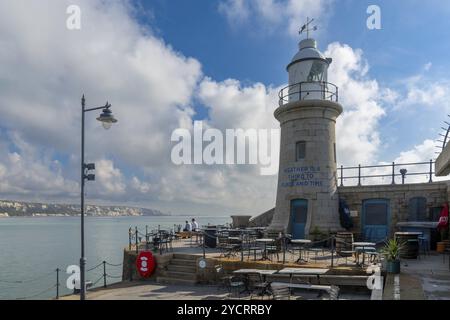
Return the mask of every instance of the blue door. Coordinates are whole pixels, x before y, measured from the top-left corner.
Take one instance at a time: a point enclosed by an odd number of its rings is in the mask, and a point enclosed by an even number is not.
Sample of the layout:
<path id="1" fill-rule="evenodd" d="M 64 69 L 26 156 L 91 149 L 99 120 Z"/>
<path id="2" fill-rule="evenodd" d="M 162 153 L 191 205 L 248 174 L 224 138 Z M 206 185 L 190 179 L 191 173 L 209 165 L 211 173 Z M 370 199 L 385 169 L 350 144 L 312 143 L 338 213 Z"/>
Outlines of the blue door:
<path id="1" fill-rule="evenodd" d="M 305 239 L 305 228 L 307 220 L 308 206 L 308 201 L 303 199 L 297 199 L 291 201 L 291 215 L 292 231 L 292 235 L 293 239 Z"/>
<path id="2" fill-rule="evenodd" d="M 362 224 L 362 231 L 365 241 L 375 242 L 379 242 L 383 241 L 388 238 L 390 213 L 389 212 L 389 200 L 383 199 L 372 199 L 368 200 L 364 200 L 362 208 Z"/>

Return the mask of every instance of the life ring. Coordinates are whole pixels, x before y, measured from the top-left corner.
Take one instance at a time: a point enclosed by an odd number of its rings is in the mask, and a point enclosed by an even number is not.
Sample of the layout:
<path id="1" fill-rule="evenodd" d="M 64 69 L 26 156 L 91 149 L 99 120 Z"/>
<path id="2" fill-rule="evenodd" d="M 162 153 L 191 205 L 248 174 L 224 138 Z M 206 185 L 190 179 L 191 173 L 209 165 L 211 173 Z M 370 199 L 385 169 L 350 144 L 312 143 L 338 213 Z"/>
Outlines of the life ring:
<path id="1" fill-rule="evenodd" d="M 138 256 L 136 260 L 136 264 L 137 270 L 138 272 L 141 277 L 146 278 L 150 277 L 153 273 L 156 267 L 156 263 L 155 259 L 153 255 L 150 251 L 142 251 Z"/>

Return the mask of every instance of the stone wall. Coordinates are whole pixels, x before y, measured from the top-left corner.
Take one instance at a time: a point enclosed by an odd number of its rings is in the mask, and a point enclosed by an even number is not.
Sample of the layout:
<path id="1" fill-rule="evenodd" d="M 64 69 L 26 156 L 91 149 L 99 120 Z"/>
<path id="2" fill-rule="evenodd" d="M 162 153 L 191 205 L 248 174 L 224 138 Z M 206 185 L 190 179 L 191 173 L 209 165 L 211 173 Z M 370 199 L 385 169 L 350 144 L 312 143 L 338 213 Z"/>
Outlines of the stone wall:
<path id="1" fill-rule="evenodd" d="M 267 211 L 261 214 L 250 219 L 249 226 L 252 227 L 268 227 L 271 222 L 273 218 L 273 216 L 275 212 L 275 208 L 272 209 Z"/>
<path id="2" fill-rule="evenodd" d="M 350 210 L 357 213 L 357 217 L 352 217 L 354 224 L 353 232 L 360 233 L 361 229 L 360 220 L 363 200 L 374 199 L 390 199 L 390 212 L 391 216 L 390 225 L 390 230 L 391 236 L 395 231 L 395 226 L 397 222 L 404 221 L 408 221 L 409 200 L 414 197 L 425 197 L 427 200 L 427 208 L 438 207 L 448 200 L 448 190 L 446 182 L 436 182 L 434 183 L 411 184 L 399 185 L 386 185 L 364 186 L 340 187 L 338 189 L 339 197 L 347 202 Z"/>
<path id="3" fill-rule="evenodd" d="M 173 254 L 169 253 L 161 255 L 153 253 L 156 261 L 156 270 L 150 278 L 145 279 L 140 276 L 137 271 L 136 264 L 137 253 L 134 250 L 130 251 L 127 249 L 124 250 L 123 266 L 122 279 L 123 281 L 136 280 L 155 280 L 157 276 L 165 276 L 166 271 L 169 263 L 173 256 Z"/>

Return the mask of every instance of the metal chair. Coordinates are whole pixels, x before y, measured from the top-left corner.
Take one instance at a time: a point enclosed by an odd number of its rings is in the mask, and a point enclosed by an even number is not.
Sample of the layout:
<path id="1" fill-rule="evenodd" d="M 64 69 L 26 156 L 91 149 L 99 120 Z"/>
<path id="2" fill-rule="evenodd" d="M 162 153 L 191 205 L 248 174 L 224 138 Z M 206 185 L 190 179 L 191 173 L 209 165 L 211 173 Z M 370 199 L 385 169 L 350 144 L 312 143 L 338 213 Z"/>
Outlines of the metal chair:
<path id="1" fill-rule="evenodd" d="M 332 285 L 330 290 L 329 291 L 330 300 L 339 300 L 340 290 L 340 288 L 338 286 Z"/>
<path id="2" fill-rule="evenodd" d="M 270 284 L 269 282 L 265 281 L 264 282 L 263 276 L 259 273 L 252 273 L 247 275 L 248 279 L 248 287 L 251 288 L 251 292 L 250 299 L 252 299 L 254 291 L 256 291 L 258 295 L 262 297 L 264 300 L 264 296 L 269 293 L 270 294 L 268 288 Z"/>
<path id="3" fill-rule="evenodd" d="M 273 296 L 273 300 L 290 300 L 291 298 L 291 294 L 290 289 L 287 285 L 285 286 L 271 286 L 272 296 Z"/>
<path id="4" fill-rule="evenodd" d="M 239 275 L 237 276 L 231 276 L 228 280 L 228 298 L 231 299 L 233 291 L 238 294 L 238 298 L 239 300 L 241 298 L 241 294 L 247 290 L 248 288 L 247 289 L 246 279 Z M 240 289 L 244 289 L 245 290 L 240 290 Z"/>
<path id="5" fill-rule="evenodd" d="M 291 290 L 288 284 L 284 285 L 270 285 L 271 290 L 272 294 L 273 300 L 303 300 L 303 297 L 299 296 L 294 296 L 291 294 Z"/>

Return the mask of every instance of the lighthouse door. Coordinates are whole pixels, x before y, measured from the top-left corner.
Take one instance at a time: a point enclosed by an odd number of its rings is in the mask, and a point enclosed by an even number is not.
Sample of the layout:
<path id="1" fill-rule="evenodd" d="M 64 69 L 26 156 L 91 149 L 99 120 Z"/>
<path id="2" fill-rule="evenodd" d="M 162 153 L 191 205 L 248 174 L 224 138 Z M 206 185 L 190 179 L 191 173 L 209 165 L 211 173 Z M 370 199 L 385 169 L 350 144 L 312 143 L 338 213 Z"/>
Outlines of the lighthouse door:
<path id="1" fill-rule="evenodd" d="M 308 205 L 308 201 L 303 199 L 297 199 L 291 201 L 291 213 L 292 235 L 293 239 L 304 239 L 305 235 L 305 228 L 307 220 Z"/>
<path id="2" fill-rule="evenodd" d="M 362 232 L 366 241 L 375 242 L 380 242 L 386 239 L 388 235 L 389 227 L 389 200 L 381 199 L 371 199 L 363 201 L 362 220 Z"/>

